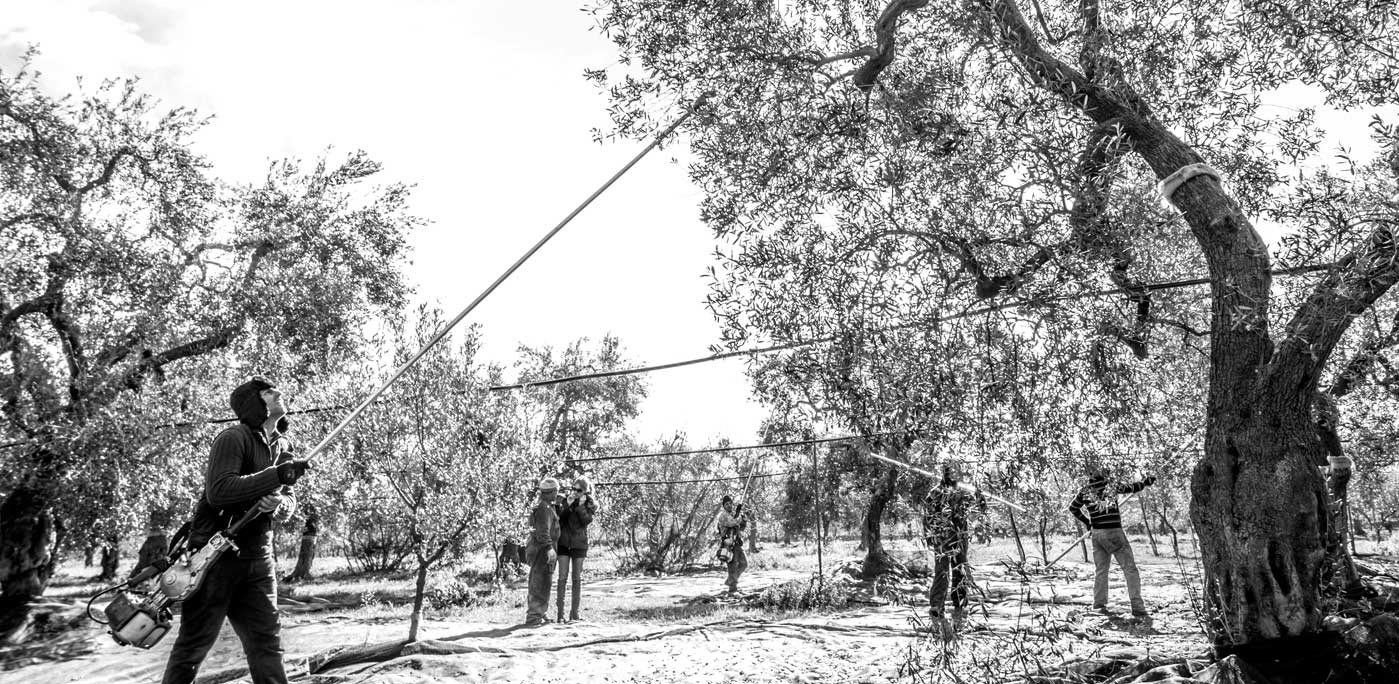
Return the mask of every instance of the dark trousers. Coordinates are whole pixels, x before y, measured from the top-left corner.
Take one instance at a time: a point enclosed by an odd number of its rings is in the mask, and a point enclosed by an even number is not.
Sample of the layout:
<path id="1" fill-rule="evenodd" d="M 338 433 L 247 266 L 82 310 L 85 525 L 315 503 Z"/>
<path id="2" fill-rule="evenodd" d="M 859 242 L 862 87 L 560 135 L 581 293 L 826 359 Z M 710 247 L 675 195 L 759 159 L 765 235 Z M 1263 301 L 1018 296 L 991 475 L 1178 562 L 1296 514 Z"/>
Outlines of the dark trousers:
<path id="1" fill-rule="evenodd" d="M 952 600 L 954 611 L 961 611 L 965 608 L 970 576 L 966 546 L 961 543 L 937 550 L 934 568 L 934 575 L 929 594 L 931 616 L 942 617 L 944 604 L 948 591 L 948 576 L 950 571 L 952 582 Z"/>
<path id="2" fill-rule="evenodd" d="M 527 548 L 526 554 L 530 565 L 528 585 L 526 624 L 537 624 L 545 621 L 552 585 L 552 581 L 556 560 L 550 560 L 546 548 Z"/>
<path id="3" fill-rule="evenodd" d="M 736 544 L 732 549 L 733 555 L 727 566 L 728 570 L 726 581 L 725 583 L 731 591 L 736 591 L 739 578 L 748 566 L 746 555 L 741 542 Z"/>
<path id="4" fill-rule="evenodd" d="M 253 684 L 284 684 L 288 681 L 283 666 L 280 627 L 276 606 L 276 581 L 271 558 L 239 559 L 231 550 L 215 561 L 198 589 L 182 604 L 178 635 L 169 657 L 162 684 L 188 684 L 194 681 L 200 665 L 217 639 L 226 618 L 241 641 Z"/>

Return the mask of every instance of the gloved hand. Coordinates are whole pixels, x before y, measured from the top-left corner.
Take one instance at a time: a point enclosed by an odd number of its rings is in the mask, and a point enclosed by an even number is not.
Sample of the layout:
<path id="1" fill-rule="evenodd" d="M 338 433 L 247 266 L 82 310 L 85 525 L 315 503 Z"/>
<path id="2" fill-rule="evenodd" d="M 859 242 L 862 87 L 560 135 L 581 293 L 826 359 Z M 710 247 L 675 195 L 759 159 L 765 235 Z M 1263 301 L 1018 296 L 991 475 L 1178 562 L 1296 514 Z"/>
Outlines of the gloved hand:
<path id="1" fill-rule="evenodd" d="M 276 466 L 276 471 L 281 484 L 289 486 L 293 485 L 303 476 L 306 471 L 310 469 L 310 462 L 305 460 L 292 460 L 281 463 Z"/>
<path id="2" fill-rule="evenodd" d="M 1157 478 L 1154 476 L 1148 476 L 1142 481 L 1144 486 L 1150 486 L 1155 483 Z"/>

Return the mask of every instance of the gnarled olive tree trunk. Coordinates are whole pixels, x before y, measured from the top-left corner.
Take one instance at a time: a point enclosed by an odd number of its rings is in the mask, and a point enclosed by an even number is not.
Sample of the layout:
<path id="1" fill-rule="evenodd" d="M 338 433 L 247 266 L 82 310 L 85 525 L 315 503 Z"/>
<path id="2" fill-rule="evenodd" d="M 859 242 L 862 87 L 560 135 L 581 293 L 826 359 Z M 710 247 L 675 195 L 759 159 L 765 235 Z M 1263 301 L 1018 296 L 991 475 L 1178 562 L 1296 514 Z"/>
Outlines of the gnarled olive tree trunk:
<path id="1" fill-rule="evenodd" d="M 872 578 L 885 573 L 892 566 L 892 560 L 882 543 L 882 520 L 887 507 L 894 497 L 899 471 L 891 467 L 884 467 L 885 472 L 878 477 L 870 498 L 861 527 L 861 542 L 866 551 L 862 573 L 865 578 Z"/>
<path id="2" fill-rule="evenodd" d="M 24 625 L 28 617 L 27 606 L 30 600 L 42 594 L 53 572 L 54 566 L 53 552 L 56 542 L 56 528 L 47 500 L 41 491 L 21 486 L 10 493 L 0 505 L 0 638 L 7 636 Z"/>
<path id="3" fill-rule="evenodd" d="M 1325 554 L 1324 533 L 1327 522 L 1327 493 L 1313 461 L 1321 448 L 1303 411 L 1256 407 L 1212 415 L 1204 457 L 1195 470 L 1192 486 L 1191 518 L 1201 541 L 1205 579 L 1205 598 L 1216 642 L 1234 644 L 1306 634 L 1320 628 L 1320 576 Z"/>

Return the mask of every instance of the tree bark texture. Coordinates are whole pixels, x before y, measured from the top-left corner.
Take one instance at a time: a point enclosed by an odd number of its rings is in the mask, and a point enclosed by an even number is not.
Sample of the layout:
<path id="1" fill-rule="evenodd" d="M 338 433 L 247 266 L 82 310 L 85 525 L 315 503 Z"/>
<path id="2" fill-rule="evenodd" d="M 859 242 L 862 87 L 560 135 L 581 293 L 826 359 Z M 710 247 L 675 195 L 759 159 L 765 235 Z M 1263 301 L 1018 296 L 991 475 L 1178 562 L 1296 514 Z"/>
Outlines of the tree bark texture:
<path id="1" fill-rule="evenodd" d="M 104 582 L 109 582 L 116 579 L 120 560 L 120 545 L 121 541 L 119 537 L 113 536 L 108 538 L 102 550 L 100 569 L 98 579 Z"/>
<path id="2" fill-rule="evenodd" d="M 0 506 L 0 640 L 26 624 L 29 601 L 42 594 L 54 570 L 53 548 L 56 538 L 54 522 L 42 492 L 24 486 L 12 491 Z"/>
<path id="3" fill-rule="evenodd" d="M 431 562 L 420 558 L 417 569 L 413 607 L 410 619 L 410 625 L 408 639 L 410 643 L 417 640 L 422 614 L 428 571 Z"/>
<path id="4" fill-rule="evenodd" d="M 299 546 L 297 562 L 292 573 L 286 578 L 286 582 L 296 582 L 313 578 L 313 565 L 317 550 L 317 535 L 311 534 L 303 534 Z"/>
<path id="5" fill-rule="evenodd" d="M 1280 416 L 1255 413 L 1244 421 L 1237 421 L 1239 410 L 1211 415 L 1211 443 L 1194 473 L 1191 518 L 1200 538 L 1205 580 L 1205 593 L 1216 643 L 1235 644 L 1302 635 L 1319 630 L 1321 618 L 1319 585 L 1324 553 L 1323 539 L 1326 522 L 1326 491 L 1313 463 L 1319 444 L 1299 412 L 1291 422 Z M 1226 428 L 1220 423 L 1233 423 L 1238 427 Z"/>
<path id="6" fill-rule="evenodd" d="M 296 565 L 292 573 L 284 581 L 293 582 L 310 579 L 313 575 L 312 570 L 316 554 L 319 522 L 319 517 L 312 508 L 307 514 L 300 543 Z"/>
<path id="7" fill-rule="evenodd" d="M 899 471 L 891 467 L 886 467 L 884 473 L 878 478 L 875 490 L 872 492 L 861 527 L 861 540 L 866 552 L 863 567 L 863 576 L 867 579 L 884 574 L 891 567 L 891 558 L 882 543 L 882 519 L 888 504 L 893 500 Z"/>

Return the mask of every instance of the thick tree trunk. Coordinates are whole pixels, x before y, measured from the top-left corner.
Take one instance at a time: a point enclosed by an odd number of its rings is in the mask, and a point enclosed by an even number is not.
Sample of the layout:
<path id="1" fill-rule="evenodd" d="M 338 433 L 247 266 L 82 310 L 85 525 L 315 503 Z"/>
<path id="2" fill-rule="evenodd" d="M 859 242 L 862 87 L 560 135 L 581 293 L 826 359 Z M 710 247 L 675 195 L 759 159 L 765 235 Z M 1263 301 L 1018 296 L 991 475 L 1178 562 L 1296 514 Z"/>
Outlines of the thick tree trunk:
<path id="1" fill-rule="evenodd" d="M 298 552 L 297 563 L 292 573 L 286 578 L 286 582 L 295 582 L 310 579 L 313 575 L 312 571 L 317 549 L 317 543 L 319 516 L 312 510 L 308 511 Z"/>
<path id="2" fill-rule="evenodd" d="M 872 493 L 861 528 L 861 540 L 866 552 L 863 567 L 863 576 L 868 579 L 881 575 L 888 571 L 892 564 L 892 560 L 882 544 L 882 519 L 888 504 L 892 501 L 899 472 L 893 468 L 888 468 L 878 481 L 875 489 Z"/>
<path id="3" fill-rule="evenodd" d="M 311 534 L 303 534 L 301 538 L 298 553 L 297 562 L 293 571 L 284 581 L 289 582 L 296 582 L 311 579 L 313 575 L 313 565 L 317 550 L 317 535 Z"/>
<path id="4" fill-rule="evenodd" d="M 110 582 L 116 579 L 120 558 L 120 538 L 114 535 L 107 539 L 102 551 L 100 567 L 99 580 L 105 582 Z"/>
<path id="5" fill-rule="evenodd" d="M 5 638 L 27 623 L 29 600 L 42 594 L 53 572 L 53 552 L 56 539 L 53 519 L 45 498 L 39 491 L 23 487 L 13 490 L 0 506 L 0 639 Z"/>
<path id="6" fill-rule="evenodd" d="M 128 574 L 128 578 L 159 560 L 165 558 L 169 552 L 169 541 L 164 529 L 152 528 L 147 530 L 147 537 L 138 551 L 138 558 Z"/>
<path id="7" fill-rule="evenodd" d="M 1216 643 L 1226 646 L 1303 635 L 1319 630 L 1322 617 L 1319 592 L 1327 519 L 1327 492 L 1315 464 L 1321 447 L 1302 407 L 1292 412 L 1255 405 L 1251 411 L 1237 407 L 1211 415 L 1205 454 L 1193 473 L 1191 518 L 1200 540 L 1206 599 Z"/>
<path id="8" fill-rule="evenodd" d="M 1327 539 L 1327 555 L 1329 564 L 1327 580 L 1347 592 L 1361 591 L 1361 580 L 1353 562 L 1354 544 L 1354 531 L 1349 524 L 1349 511 L 1348 484 L 1352 476 L 1353 461 L 1348 456 L 1328 456 L 1329 472 L 1326 483 L 1330 498 L 1331 527 Z M 1350 548 L 1346 544 L 1346 536 L 1350 536 Z"/>

